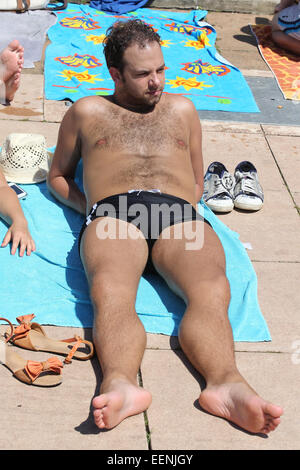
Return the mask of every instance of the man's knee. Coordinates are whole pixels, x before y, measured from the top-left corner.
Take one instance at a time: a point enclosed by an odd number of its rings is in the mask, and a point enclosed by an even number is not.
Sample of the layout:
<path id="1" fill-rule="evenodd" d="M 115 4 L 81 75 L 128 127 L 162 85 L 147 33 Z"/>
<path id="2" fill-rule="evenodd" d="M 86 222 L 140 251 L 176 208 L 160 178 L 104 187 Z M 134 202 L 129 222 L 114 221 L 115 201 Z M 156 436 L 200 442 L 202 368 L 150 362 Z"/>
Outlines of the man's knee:
<path id="1" fill-rule="evenodd" d="M 213 305 L 228 304 L 230 300 L 230 285 L 228 279 L 224 270 L 220 268 L 221 269 L 216 270 L 215 274 L 203 279 L 193 283 L 188 296 L 190 302 L 204 303 L 213 306 Z"/>
<path id="2" fill-rule="evenodd" d="M 131 282 L 127 279 L 122 279 L 115 273 L 111 272 L 109 271 L 94 274 L 90 279 L 89 283 L 90 295 L 92 302 L 95 307 L 103 309 L 113 305 L 134 301 L 136 294 L 136 283 Z"/>

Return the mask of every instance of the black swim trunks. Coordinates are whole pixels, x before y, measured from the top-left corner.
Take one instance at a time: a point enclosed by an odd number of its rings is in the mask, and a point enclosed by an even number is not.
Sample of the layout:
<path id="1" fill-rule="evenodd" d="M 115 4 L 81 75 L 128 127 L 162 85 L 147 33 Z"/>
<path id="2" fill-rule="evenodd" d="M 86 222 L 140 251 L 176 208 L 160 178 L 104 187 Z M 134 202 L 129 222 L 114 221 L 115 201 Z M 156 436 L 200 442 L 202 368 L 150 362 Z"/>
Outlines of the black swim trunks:
<path id="1" fill-rule="evenodd" d="M 154 244 L 164 229 L 178 223 L 195 220 L 200 220 L 210 225 L 208 221 L 201 216 L 190 203 L 182 199 L 168 194 L 162 193 L 158 190 L 133 190 L 128 192 L 110 196 L 94 204 L 82 227 L 79 237 L 79 250 L 83 233 L 86 227 L 96 218 L 108 216 L 134 224 L 144 234 L 149 250 L 148 261 L 144 272 L 153 272 L 154 268 L 151 261 L 151 252 Z"/>

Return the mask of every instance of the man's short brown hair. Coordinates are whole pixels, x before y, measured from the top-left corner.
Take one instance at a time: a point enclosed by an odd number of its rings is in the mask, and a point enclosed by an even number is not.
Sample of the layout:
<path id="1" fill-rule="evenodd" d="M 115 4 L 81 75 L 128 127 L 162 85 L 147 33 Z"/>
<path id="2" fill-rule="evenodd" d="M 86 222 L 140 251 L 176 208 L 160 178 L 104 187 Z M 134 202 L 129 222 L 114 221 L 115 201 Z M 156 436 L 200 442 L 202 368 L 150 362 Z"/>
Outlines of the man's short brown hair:
<path id="1" fill-rule="evenodd" d="M 138 19 L 134 19 L 123 22 L 119 21 L 115 23 L 109 28 L 108 28 L 106 37 L 103 43 L 104 45 L 104 51 L 107 67 L 115 67 L 122 73 L 124 67 L 123 56 L 126 49 L 133 44 L 136 44 L 143 49 L 147 43 L 156 42 L 160 45 L 161 38 L 154 30 L 151 26 L 147 24 L 143 21 Z"/>

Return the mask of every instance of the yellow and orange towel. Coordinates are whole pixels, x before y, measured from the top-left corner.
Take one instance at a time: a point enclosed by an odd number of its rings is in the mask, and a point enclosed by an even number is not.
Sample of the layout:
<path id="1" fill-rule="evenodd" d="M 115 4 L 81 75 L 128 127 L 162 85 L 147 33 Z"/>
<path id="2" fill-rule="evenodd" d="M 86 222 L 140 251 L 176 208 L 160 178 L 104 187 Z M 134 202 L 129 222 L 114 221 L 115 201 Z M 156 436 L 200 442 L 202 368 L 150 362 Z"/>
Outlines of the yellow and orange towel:
<path id="1" fill-rule="evenodd" d="M 259 50 L 263 58 L 273 73 L 282 92 L 285 99 L 300 100 L 300 57 L 286 51 L 279 47 L 273 42 L 271 34 L 271 25 L 251 25 L 251 29 L 257 40 Z"/>

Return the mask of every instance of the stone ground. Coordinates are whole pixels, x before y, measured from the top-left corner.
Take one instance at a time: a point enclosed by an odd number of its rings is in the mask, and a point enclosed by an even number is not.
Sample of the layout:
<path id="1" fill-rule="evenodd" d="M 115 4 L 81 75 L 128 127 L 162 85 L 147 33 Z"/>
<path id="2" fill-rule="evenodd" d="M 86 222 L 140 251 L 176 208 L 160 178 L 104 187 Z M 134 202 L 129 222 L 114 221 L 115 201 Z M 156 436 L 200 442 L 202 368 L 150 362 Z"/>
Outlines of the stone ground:
<path id="1" fill-rule="evenodd" d="M 263 397 L 284 407 L 282 422 L 276 431 L 267 437 L 248 433 L 225 421 L 201 411 L 196 403 L 204 381 L 186 361 L 175 337 L 148 334 L 148 342 L 139 377 L 144 387 L 152 391 L 153 403 L 145 414 L 128 418 L 112 431 L 100 431 L 94 426 L 91 410 L 91 398 L 98 393 L 101 376 L 97 359 L 84 363 L 76 361 L 64 369 L 64 380 L 62 386 L 44 390 L 37 387 L 26 386 L 14 379 L 6 368 L 0 367 L 0 410 L 2 425 L 0 431 L 0 449 L 5 450 L 128 450 L 184 450 L 299 450 L 299 375 L 300 369 L 299 292 L 300 266 L 299 223 L 300 189 L 298 180 L 300 169 L 300 126 L 255 122 L 248 122 L 246 113 L 243 121 L 216 119 L 205 119 L 205 112 L 201 117 L 203 129 L 203 147 L 205 168 L 218 155 L 222 155 L 222 161 L 231 173 L 241 160 L 251 160 L 257 167 L 265 195 L 264 209 L 256 213 L 233 212 L 220 216 L 223 222 L 240 234 L 241 241 L 251 243 L 252 249 L 248 251 L 258 277 L 258 295 L 261 308 L 271 333 L 272 341 L 263 343 L 235 343 L 236 358 L 239 368 L 252 385 Z M 44 98 L 43 60 L 36 68 L 22 71 L 22 83 L 12 107 L 0 107 L 0 143 L 11 132 L 35 132 L 44 134 L 49 146 L 55 145 L 60 122 L 67 108 L 64 102 L 51 102 Z M 222 56 L 241 69 L 244 75 L 271 79 L 272 75 L 259 53 L 248 26 L 250 24 L 270 21 L 270 16 L 258 17 L 252 14 L 209 12 L 207 19 L 218 31 L 217 47 Z M 46 326 L 47 335 L 58 339 L 80 334 L 90 337 L 91 330 Z M 26 352 L 26 358 L 37 360 L 36 352 Z M 296 104 L 293 112 L 300 114 Z M 48 355 L 41 353 L 39 361 Z"/>

